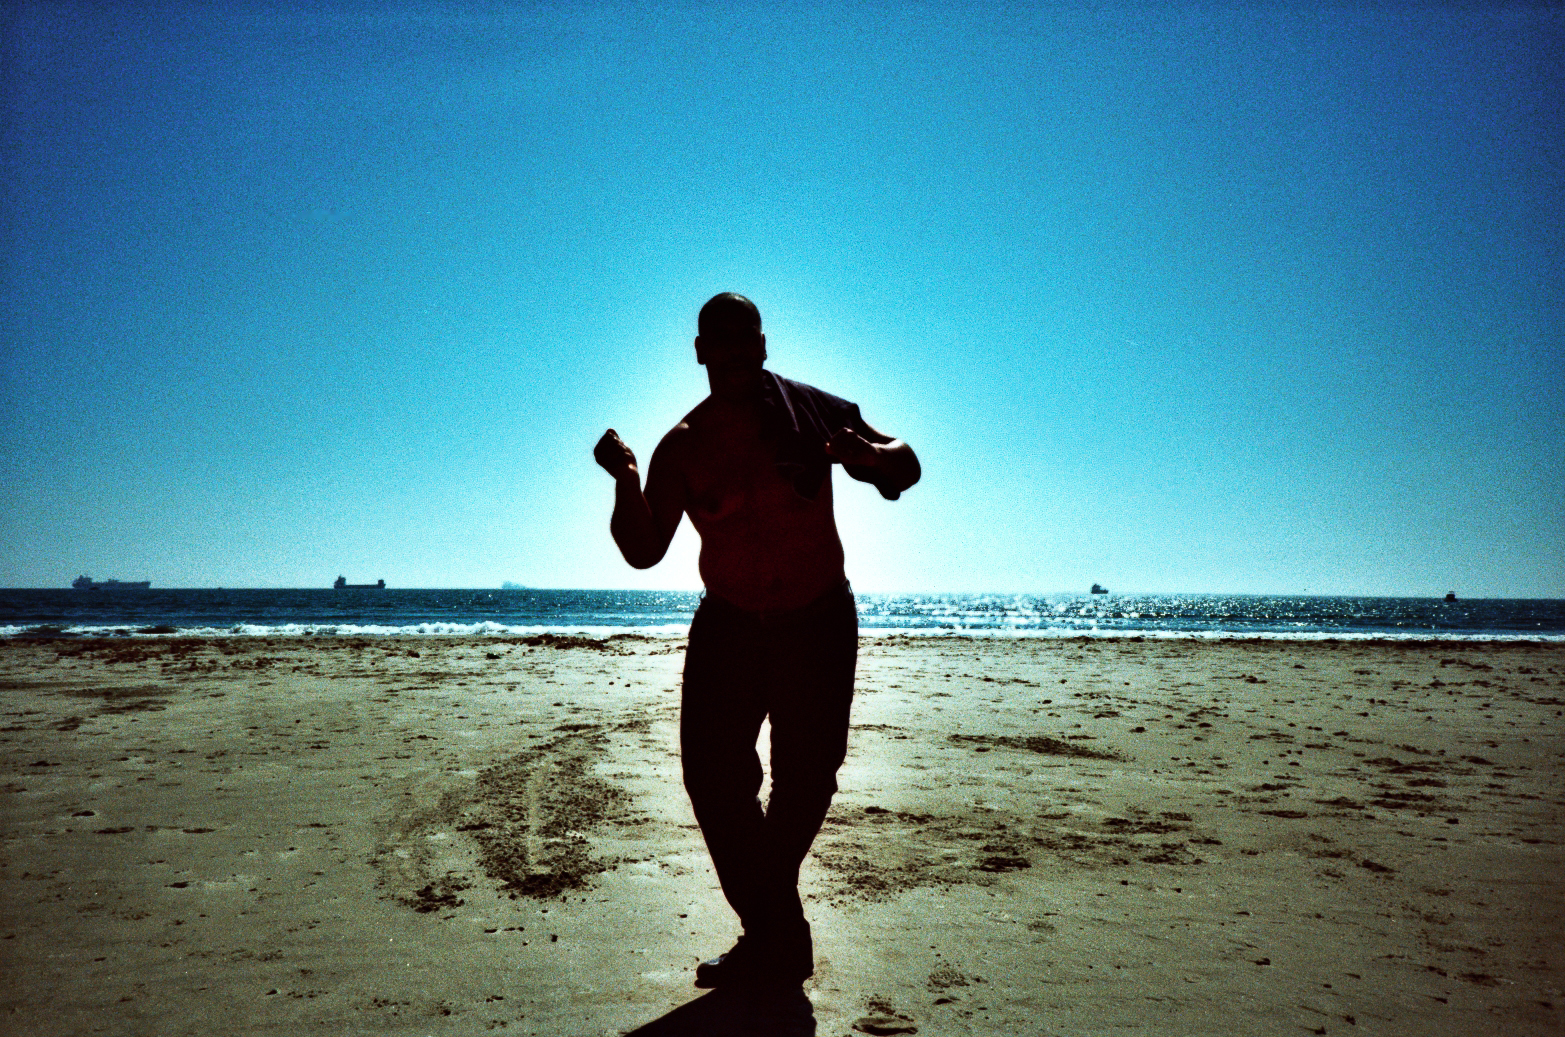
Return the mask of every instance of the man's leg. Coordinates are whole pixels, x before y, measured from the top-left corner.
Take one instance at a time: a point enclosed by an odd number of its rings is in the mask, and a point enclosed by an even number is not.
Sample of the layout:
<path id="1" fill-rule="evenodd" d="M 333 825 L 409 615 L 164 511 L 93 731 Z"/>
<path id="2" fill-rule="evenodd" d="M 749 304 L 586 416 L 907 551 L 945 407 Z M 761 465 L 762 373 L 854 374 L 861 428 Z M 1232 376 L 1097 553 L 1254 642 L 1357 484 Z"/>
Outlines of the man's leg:
<path id="1" fill-rule="evenodd" d="M 799 868 L 822 825 L 837 787 L 836 775 L 845 757 L 857 653 L 857 616 L 851 592 L 845 588 L 806 615 L 772 630 L 769 659 L 772 787 L 765 818 L 766 854 L 760 925 L 767 931 L 778 970 L 806 977 L 813 969 L 813 947 L 798 891 Z"/>
<path id="2" fill-rule="evenodd" d="M 763 879 L 755 863 L 768 857 L 765 820 L 758 797 L 763 775 L 755 747 L 766 709 L 763 686 L 755 675 L 761 652 L 754 624 L 725 607 L 702 604 L 693 620 L 686 655 L 681 712 L 681 757 L 685 785 L 725 895 L 748 933 L 761 923 Z"/>

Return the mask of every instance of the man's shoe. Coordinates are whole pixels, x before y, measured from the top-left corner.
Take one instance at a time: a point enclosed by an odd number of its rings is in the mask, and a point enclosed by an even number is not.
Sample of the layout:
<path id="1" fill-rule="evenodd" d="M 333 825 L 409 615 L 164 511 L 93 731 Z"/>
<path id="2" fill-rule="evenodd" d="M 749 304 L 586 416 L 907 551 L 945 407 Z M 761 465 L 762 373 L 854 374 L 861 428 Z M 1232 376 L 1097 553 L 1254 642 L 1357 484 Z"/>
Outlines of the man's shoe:
<path id="1" fill-rule="evenodd" d="M 778 986 L 799 986 L 814 973 L 809 951 L 787 956 L 771 953 L 743 935 L 731 950 L 713 959 L 699 963 L 695 972 L 695 986 L 699 988 Z"/>
<path id="2" fill-rule="evenodd" d="M 696 967 L 694 985 L 698 988 L 708 989 L 722 987 L 732 987 L 753 982 L 755 970 L 754 954 L 742 936 L 731 950 L 715 958 L 700 962 Z"/>

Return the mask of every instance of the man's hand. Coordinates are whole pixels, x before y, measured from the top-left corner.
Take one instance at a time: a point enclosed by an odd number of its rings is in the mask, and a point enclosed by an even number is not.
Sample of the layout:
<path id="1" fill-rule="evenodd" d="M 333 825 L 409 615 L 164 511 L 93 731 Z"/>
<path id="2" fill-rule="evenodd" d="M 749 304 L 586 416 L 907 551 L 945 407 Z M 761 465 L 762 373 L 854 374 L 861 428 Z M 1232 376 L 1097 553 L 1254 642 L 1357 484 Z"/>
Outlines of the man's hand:
<path id="1" fill-rule="evenodd" d="M 844 427 L 836 431 L 826 445 L 827 453 L 847 464 L 870 467 L 878 465 L 881 455 L 874 445 L 849 428 Z"/>
<path id="2" fill-rule="evenodd" d="M 609 428 L 594 447 L 594 457 L 598 464 L 617 480 L 633 473 L 639 475 L 635 455 L 620 438 L 615 430 Z"/>

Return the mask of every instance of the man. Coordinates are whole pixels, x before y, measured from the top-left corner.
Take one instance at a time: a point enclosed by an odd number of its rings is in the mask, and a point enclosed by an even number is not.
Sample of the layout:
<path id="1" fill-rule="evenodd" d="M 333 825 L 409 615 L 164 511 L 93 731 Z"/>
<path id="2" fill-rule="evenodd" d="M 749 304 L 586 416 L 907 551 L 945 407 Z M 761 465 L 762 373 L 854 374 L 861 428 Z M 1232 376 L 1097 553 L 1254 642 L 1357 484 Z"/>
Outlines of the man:
<path id="1" fill-rule="evenodd" d="M 801 984 L 813 971 L 813 947 L 797 888 L 799 868 L 827 813 L 845 753 L 857 649 L 857 616 L 832 509 L 831 463 L 894 499 L 921 477 L 913 449 L 867 425 L 854 404 L 764 370 L 766 341 L 757 307 L 743 296 L 725 292 L 708 301 L 699 313 L 696 359 L 706 368 L 711 393 L 662 439 L 652 457 L 644 493 L 635 456 L 611 428 L 595 446 L 595 459 L 617 480 L 611 532 L 627 562 L 641 569 L 661 560 L 684 513 L 702 538 L 698 567 L 707 590 L 692 622 L 685 665 L 680 738 L 684 781 L 726 898 L 740 918 L 744 933 L 732 950 L 696 968 L 697 987 L 726 987 L 762 983 Z M 763 719 L 771 718 L 772 793 L 764 812 L 758 798 L 763 776 L 755 745 Z"/>

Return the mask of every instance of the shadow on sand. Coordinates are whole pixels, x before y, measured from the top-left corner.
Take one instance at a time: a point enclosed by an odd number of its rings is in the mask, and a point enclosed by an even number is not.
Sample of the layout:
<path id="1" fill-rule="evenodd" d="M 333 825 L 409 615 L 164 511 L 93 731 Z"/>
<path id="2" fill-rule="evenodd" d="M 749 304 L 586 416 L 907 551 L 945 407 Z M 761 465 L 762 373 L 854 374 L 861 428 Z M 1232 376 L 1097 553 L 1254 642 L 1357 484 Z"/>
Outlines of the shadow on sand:
<path id="1" fill-rule="evenodd" d="M 715 990 L 676 1008 L 659 1018 L 627 1033 L 625 1037 L 773 1037 L 815 1037 L 816 1023 L 811 1002 L 800 988 L 789 991 L 764 992 Z"/>

